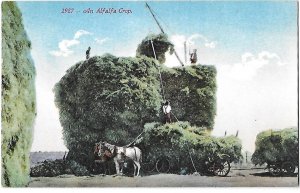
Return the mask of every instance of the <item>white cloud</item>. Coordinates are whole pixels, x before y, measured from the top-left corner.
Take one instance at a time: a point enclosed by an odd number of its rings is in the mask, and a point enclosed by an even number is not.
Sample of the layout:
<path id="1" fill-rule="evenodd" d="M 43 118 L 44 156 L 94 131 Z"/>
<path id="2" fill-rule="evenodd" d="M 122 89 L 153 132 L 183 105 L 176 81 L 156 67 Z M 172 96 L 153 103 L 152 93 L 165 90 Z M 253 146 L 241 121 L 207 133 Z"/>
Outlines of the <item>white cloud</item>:
<path id="1" fill-rule="evenodd" d="M 259 53 L 258 58 L 261 60 L 271 62 L 275 62 L 277 65 L 282 66 L 286 64 L 284 63 L 282 63 L 281 59 L 277 54 L 268 52 L 266 51 L 261 51 L 263 52 Z"/>
<path id="2" fill-rule="evenodd" d="M 229 62 L 225 60 L 221 60 L 216 64 L 217 72 L 217 114 L 215 121 L 214 129 L 212 134 L 216 136 L 222 136 L 226 130 L 228 135 L 235 134 L 239 129 L 239 137 L 242 141 L 243 149 L 254 153 L 256 135 L 260 132 L 269 129 L 281 129 L 297 125 L 297 88 L 296 84 L 297 71 L 296 73 L 297 59 L 296 54 L 290 55 L 283 55 L 280 57 L 278 53 L 267 51 L 262 51 L 255 53 L 247 52 L 241 55 L 237 62 Z M 228 54 L 229 58 L 232 55 Z"/>
<path id="3" fill-rule="evenodd" d="M 197 43 L 197 41 L 204 41 L 204 46 L 210 48 L 215 48 L 217 43 L 216 41 L 210 41 L 208 38 L 201 34 L 195 34 L 191 35 L 191 36 L 187 38 L 187 43 L 192 46 L 195 46 Z"/>
<path id="4" fill-rule="evenodd" d="M 195 49 L 201 46 L 203 46 L 207 48 L 215 48 L 217 43 L 216 41 L 209 41 L 209 39 L 203 35 L 201 34 L 195 33 L 197 34 L 193 34 L 190 36 L 181 35 L 179 34 L 173 35 L 170 37 L 170 41 L 174 44 L 175 48 L 176 51 L 182 61 L 183 62 L 189 64 L 189 52 L 191 48 Z M 182 66 L 181 65 L 177 59 L 174 54 L 170 56 L 167 52 L 166 56 L 166 60 L 165 65 L 169 67 L 180 66 Z M 187 51 L 187 56 L 186 60 L 184 54 L 185 53 L 184 48 L 184 44 L 186 41 Z M 184 61 L 187 60 L 186 62 Z"/>
<path id="5" fill-rule="evenodd" d="M 241 61 L 232 65 L 226 65 L 221 68 L 221 70 L 224 70 L 228 76 L 229 76 L 236 80 L 244 80 L 242 81 L 252 80 L 255 76 L 259 70 L 266 66 L 272 65 L 275 66 L 282 66 L 286 63 L 283 63 L 280 57 L 275 53 L 271 53 L 267 51 L 262 51 L 256 56 L 253 54 L 248 52 L 243 54 L 241 57 Z"/>
<path id="6" fill-rule="evenodd" d="M 205 41 L 206 42 L 208 42 L 208 39 L 204 36 L 201 34 L 195 34 L 191 35 L 191 36 L 187 38 L 187 42 L 191 44 L 192 45 L 194 45 L 196 40 L 199 39 L 201 39 Z"/>
<path id="7" fill-rule="evenodd" d="M 203 45 L 206 47 L 211 48 L 215 48 L 215 47 L 217 43 L 216 41 L 209 41 L 209 39 L 203 35 L 201 34 L 192 34 L 192 35 L 187 37 L 183 35 L 182 35 L 177 34 L 170 37 L 171 42 L 178 48 L 183 48 L 184 46 L 184 42 L 186 42 L 188 46 L 195 46 Z M 203 41 L 202 43 L 197 41 Z"/>
<path id="8" fill-rule="evenodd" d="M 214 41 L 210 42 L 208 42 L 204 44 L 205 46 L 206 47 L 211 48 L 215 48 L 216 46 L 216 42 Z"/>
<path id="9" fill-rule="evenodd" d="M 59 51 L 50 51 L 50 54 L 56 56 L 61 56 L 66 57 L 72 54 L 74 52 L 69 48 L 75 45 L 78 45 L 80 42 L 78 40 L 72 39 L 74 40 L 63 40 L 60 42 L 59 43 L 58 48 L 59 46 Z"/>
<path id="10" fill-rule="evenodd" d="M 75 33 L 74 38 L 74 39 L 78 39 L 83 35 L 92 35 L 92 33 L 84 30 L 79 30 Z"/>
<path id="11" fill-rule="evenodd" d="M 180 59 L 184 61 L 184 42 L 186 41 L 186 37 L 184 35 L 180 35 L 178 34 L 170 37 L 170 40 L 174 45 L 176 51 L 179 56 Z M 179 66 L 181 65 L 175 55 L 176 54 L 171 55 L 168 53 L 166 53 L 166 60 L 165 65 L 169 67 Z"/>
<path id="12" fill-rule="evenodd" d="M 89 32 L 84 30 L 78 30 L 75 34 L 73 39 L 69 40 L 66 39 L 59 42 L 58 46 L 59 50 L 50 51 L 49 54 L 50 54 L 57 57 L 61 56 L 66 57 L 67 57 L 74 53 L 73 52 L 70 48 L 73 46 L 80 44 L 79 38 L 84 35 L 91 35 L 93 34 Z"/>
<path id="13" fill-rule="evenodd" d="M 170 37 L 170 41 L 174 44 L 176 48 L 184 48 L 184 42 L 185 42 L 187 38 L 183 35 L 175 34 L 177 35 L 174 35 Z"/>
<path id="14" fill-rule="evenodd" d="M 111 39 L 109 38 L 105 37 L 107 38 L 101 38 L 103 39 L 97 38 L 93 39 L 95 40 L 97 44 L 101 45 L 108 41 L 109 40 Z"/>

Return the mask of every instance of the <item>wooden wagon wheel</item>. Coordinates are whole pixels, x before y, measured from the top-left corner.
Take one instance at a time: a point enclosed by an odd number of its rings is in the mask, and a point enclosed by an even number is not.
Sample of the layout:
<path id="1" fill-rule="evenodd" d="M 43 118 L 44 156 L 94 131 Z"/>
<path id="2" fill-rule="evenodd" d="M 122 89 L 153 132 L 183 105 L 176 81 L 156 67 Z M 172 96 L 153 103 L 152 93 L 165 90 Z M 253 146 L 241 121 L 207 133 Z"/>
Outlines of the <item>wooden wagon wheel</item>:
<path id="1" fill-rule="evenodd" d="M 170 162 L 168 158 L 166 157 L 162 157 L 158 159 L 156 163 L 156 168 L 157 172 L 162 173 L 168 173 L 170 169 Z"/>
<path id="2" fill-rule="evenodd" d="M 269 164 L 269 166 L 268 166 L 270 174 L 274 176 L 279 176 L 281 173 L 281 165 L 279 164 Z"/>
<path id="3" fill-rule="evenodd" d="M 281 166 L 281 169 L 283 173 L 286 173 L 290 175 L 294 173 L 296 167 L 295 166 L 292 162 L 288 161 L 284 162 L 283 163 Z"/>
<path id="4" fill-rule="evenodd" d="M 214 175 L 223 177 L 227 176 L 229 172 L 231 167 L 230 168 L 230 164 L 228 160 L 224 159 L 223 159 L 219 161 L 218 161 L 213 164 L 213 171 Z"/>
<path id="5" fill-rule="evenodd" d="M 155 165 L 155 161 L 153 160 L 148 160 L 144 161 L 143 159 L 142 166 L 143 167 L 141 167 L 144 172 L 150 172 L 154 171 L 155 167 L 156 169 Z"/>

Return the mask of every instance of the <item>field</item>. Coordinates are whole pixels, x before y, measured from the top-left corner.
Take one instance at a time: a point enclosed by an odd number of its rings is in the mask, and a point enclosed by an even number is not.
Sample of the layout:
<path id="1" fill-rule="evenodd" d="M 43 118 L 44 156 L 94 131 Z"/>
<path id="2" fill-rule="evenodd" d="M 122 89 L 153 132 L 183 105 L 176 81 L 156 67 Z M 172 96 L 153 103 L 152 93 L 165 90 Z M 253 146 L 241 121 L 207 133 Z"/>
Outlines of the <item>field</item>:
<path id="1" fill-rule="evenodd" d="M 45 161 L 46 160 L 51 160 L 62 159 L 65 153 L 66 152 L 30 152 L 30 167 L 32 167 L 36 165 L 41 162 Z"/>
<path id="2" fill-rule="evenodd" d="M 162 174 L 145 175 L 141 177 L 135 177 L 94 175 L 78 177 L 73 175 L 63 175 L 55 177 L 36 177 L 31 179 L 29 187 L 295 187 L 299 186 L 298 179 L 298 173 L 291 176 L 279 177 L 271 177 L 268 172 L 262 168 L 255 168 L 250 165 L 246 165 L 242 169 L 237 166 L 233 167 L 227 177 L 206 176 L 192 175 Z M 38 160 L 43 161 L 42 159 L 61 159 L 65 152 L 48 152 L 46 153 L 39 153 L 31 154 L 33 166 Z"/>
<path id="3" fill-rule="evenodd" d="M 288 177 L 270 177 L 264 170 L 258 169 L 252 170 L 233 170 L 228 177 L 216 177 L 187 175 L 165 174 L 159 174 L 141 177 L 107 176 L 95 175 L 97 176 L 88 176 L 78 177 L 71 175 L 64 175 L 56 177 L 44 177 L 32 178 L 29 187 L 294 187 L 298 186 L 298 179 L 297 175 Z"/>

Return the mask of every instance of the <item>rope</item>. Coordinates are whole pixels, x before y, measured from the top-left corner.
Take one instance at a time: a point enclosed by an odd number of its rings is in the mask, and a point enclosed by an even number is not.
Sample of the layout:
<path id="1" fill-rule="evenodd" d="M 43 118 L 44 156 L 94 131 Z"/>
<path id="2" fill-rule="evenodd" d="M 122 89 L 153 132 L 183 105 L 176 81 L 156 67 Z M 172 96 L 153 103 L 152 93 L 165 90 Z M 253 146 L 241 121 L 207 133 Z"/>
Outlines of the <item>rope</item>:
<path id="1" fill-rule="evenodd" d="M 144 132 L 143 130 L 132 142 L 125 146 L 125 147 L 129 147 L 130 146 L 135 142 L 136 142 L 136 141 Z"/>
<path id="2" fill-rule="evenodd" d="M 198 173 L 193 161 L 190 151 L 189 150 L 189 155 L 193 166 L 196 173 L 197 172 Z"/>
<path id="3" fill-rule="evenodd" d="M 188 144 L 187 143 L 188 148 L 189 156 L 192 163 L 194 169 L 197 174 L 198 172 L 196 168 L 193 160 L 191 154 L 190 150 L 189 152 L 190 148 Z"/>
<path id="4" fill-rule="evenodd" d="M 178 123 L 179 121 L 176 116 L 172 113 L 172 110 L 171 113 L 175 118 L 177 121 Z"/>
<path id="5" fill-rule="evenodd" d="M 158 66 L 159 76 L 160 74 L 160 80 L 162 92 L 163 97 L 164 101 L 166 101 L 164 88 L 163 84 L 162 77 L 160 69 L 160 66 Z M 153 43 L 153 40 L 152 39 L 150 40 L 152 48 L 154 55 L 156 61 L 157 59 L 157 58 L 155 50 Z M 177 121 L 177 122 L 179 121 L 176 116 L 172 113 L 172 110 L 171 113 L 175 118 Z"/>
<path id="6" fill-rule="evenodd" d="M 165 99 L 166 101 L 164 88 L 163 84 L 162 77 L 160 69 L 160 66 L 158 66 L 158 68 L 160 79 L 161 86 L 163 98 L 165 102 Z M 153 40 L 152 39 L 150 40 L 152 48 L 154 55 L 156 61 L 157 59 L 157 58 L 153 43 Z"/>
<path id="7" fill-rule="evenodd" d="M 146 6 L 149 10 L 155 21 L 159 27 L 162 33 L 165 34 L 165 33 L 162 27 L 158 21 L 156 17 L 157 16 L 155 16 L 153 11 L 147 3 L 146 2 Z M 174 47 L 174 53 L 179 62 L 183 67 L 184 65 L 184 64 L 179 57 Z"/>

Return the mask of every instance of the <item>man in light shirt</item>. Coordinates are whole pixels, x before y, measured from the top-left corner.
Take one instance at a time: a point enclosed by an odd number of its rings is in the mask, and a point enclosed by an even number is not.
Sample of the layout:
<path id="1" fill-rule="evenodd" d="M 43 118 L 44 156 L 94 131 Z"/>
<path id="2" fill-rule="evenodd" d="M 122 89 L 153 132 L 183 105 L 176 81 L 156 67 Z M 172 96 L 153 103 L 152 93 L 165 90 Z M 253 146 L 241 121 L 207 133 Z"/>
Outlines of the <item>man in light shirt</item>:
<path id="1" fill-rule="evenodd" d="M 167 101 L 166 102 L 163 106 L 163 112 L 165 116 L 165 123 L 171 123 L 171 108 L 170 103 L 171 102 Z"/>

